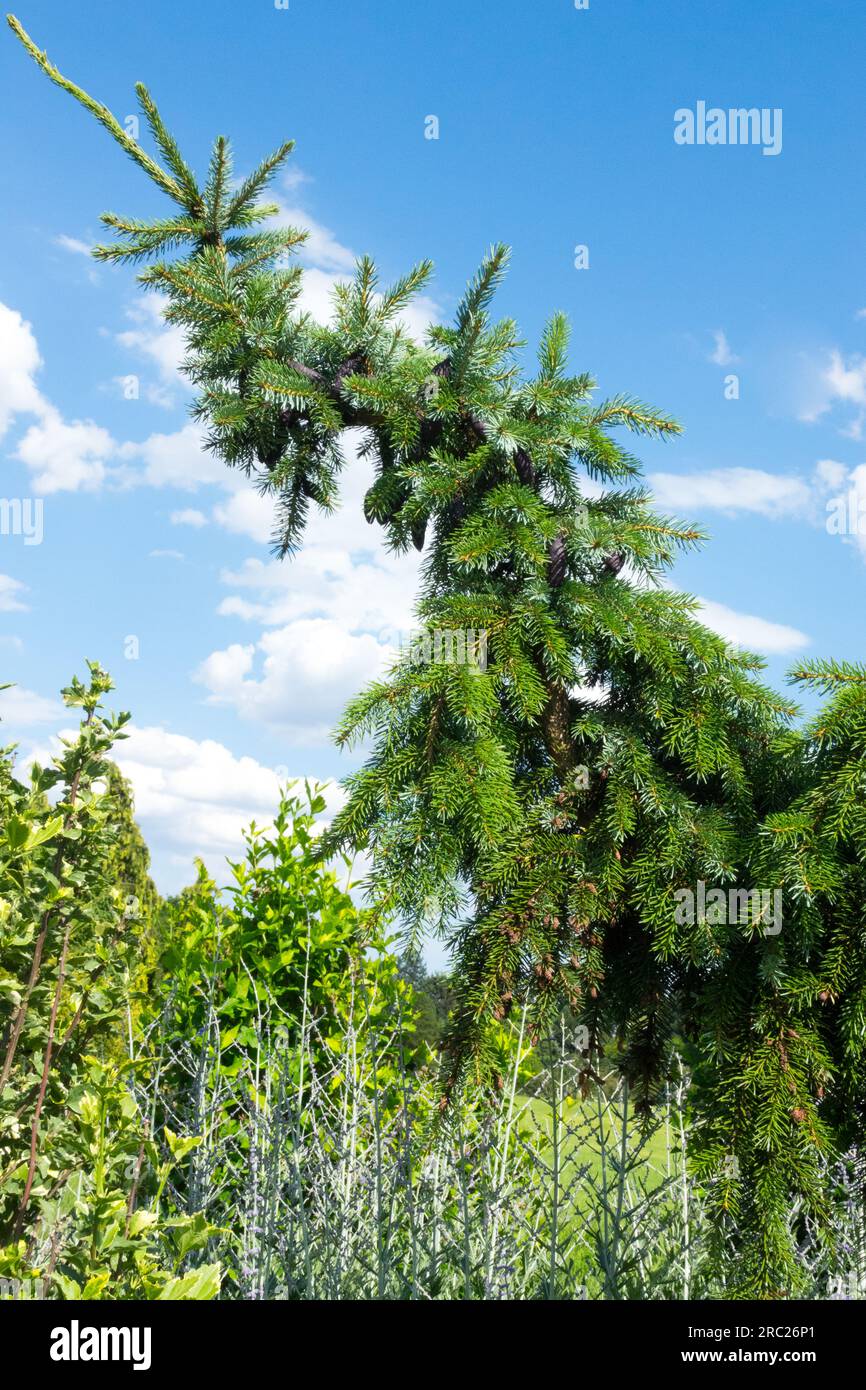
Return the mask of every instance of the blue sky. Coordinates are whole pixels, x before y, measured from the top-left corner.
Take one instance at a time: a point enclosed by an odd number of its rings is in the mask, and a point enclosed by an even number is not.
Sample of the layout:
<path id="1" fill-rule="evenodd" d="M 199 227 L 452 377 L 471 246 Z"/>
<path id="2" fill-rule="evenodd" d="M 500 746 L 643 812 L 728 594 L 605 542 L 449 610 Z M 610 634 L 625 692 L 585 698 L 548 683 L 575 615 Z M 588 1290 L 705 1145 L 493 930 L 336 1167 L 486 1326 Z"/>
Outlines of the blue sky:
<path id="1" fill-rule="evenodd" d="M 827 502 L 866 495 L 866 286 L 864 282 L 866 93 L 862 79 L 866 8 L 835 0 L 727 0 L 727 4 L 636 0 L 507 0 L 410 6 L 396 1 L 292 0 L 285 11 L 268 0 L 214 0 L 199 6 L 20 0 L 19 18 L 61 68 L 124 118 L 136 110 L 132 83 L 145 80 L 192 163 L 202 169 L 215 133 L 231 136 L 239 174 L 288 135 L 298 142 L 289 177 L 274 190 L 288 221 L 309 227 L 307 305 L 324 316 L 330 288 L 362 250 L 374 254 L 386 279 L 431 255 L 438 274 L 412 325 L 446 318 L 488 244 L 503 239 L 515 250 L 500 309 L 518 318 L 531 348 L 549 311 L 563 308 L 573 321 L 573 367 L 595 373 L 603 393 L 627 391 L 675 414 L 686 427 L 681 440 L 638 450 L 664 509 L 706 526 L 712 541 L 677 567 L 675 582 L 705 601 L 705 619 L 732 640 L 765 651 L 775 683 L 803 655 L 862 659 L 866 534 L 828 532 Z M 327 732 L 347 697 L 380 669 L 390 640 L 409 626 L 416 561 L 390 559 L 360 517 L 364 466 L 351 464 L 342 514 L 312 527 L 304 557 L 278 566 L 269 556 L 267 508 L 221 465 L 202 455 L 178 370 L 179 344 L 127 269 L 104 269 L 87 258 L 105 208 L 141 217 L 161 212 L 160 197 L 89 118 L 44 79 L 8 33 L 0 41 L 0 171 L 6 193 L 0 262 L 0 499 L 43 504 L 42 544 L 0 533 L 0 679 L 18 682 L 0 701 L 4 738 L 41 753 L 67 722 L 54 694 L 86 656 L 99 658 L 117 678 L 116 705 L 133 710 L 135 733 L 122 752 L 162 889 L 179 888 L 197 851 L 216 866 L 250 817 L 267 818 L 280 777 L 340 777 L 352 763 L 330 746 Z M 676 144 L 675 112 L 706 106 L 782 111 L 782 150 L 771 157 L 758 145 Z M 575 247 L 588 247 L 588 269 L 575 268 Z M 424 138 L 434 115 L 439 139 Z"/>

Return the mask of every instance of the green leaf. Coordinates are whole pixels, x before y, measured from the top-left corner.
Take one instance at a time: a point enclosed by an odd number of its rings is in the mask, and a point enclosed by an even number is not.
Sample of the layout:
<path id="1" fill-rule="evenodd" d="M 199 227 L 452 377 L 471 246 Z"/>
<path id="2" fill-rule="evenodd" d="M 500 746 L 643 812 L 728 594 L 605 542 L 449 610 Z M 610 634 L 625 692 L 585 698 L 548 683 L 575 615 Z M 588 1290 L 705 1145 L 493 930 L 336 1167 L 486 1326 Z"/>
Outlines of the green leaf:
<path id="1" fill-rule="evenodd" d="M 40 827 L 35 828 L 31 830 L 25 845 L 25 851 L 29 851 L 55 837 L 63 829 L 63 816 L 58 816 L 53 818 Z"/>
<path id="2" fill-rule="evenodd" d="M 204 1265 L 184 1275 L 170 1279 L 158 1293 L 158 1301 L 206 1301 L 214 1299 L 220 1290 L 221 1270 L 218 1264 Z"/>
<path id="3" fill-rule="evenodd" d="M 163 1131 L 173 1158 L 177 1162 L 182 1161 L 185 1156 L 200 1145 L 202 1141 L 201 1136 L 187 1137 L 178 1137 L 171 1129 L 166 1126 Z"/>
<path id="4" fill-rule="evenodd" d="M 130 1219 L 129 1226 L 129 1234 L 134 1237 L 139 1236 L 143 1232 L 156 1224 L 158 1220 L 157 1214 L 150 1210 L 142 1208 L 134 1211 Z"/>

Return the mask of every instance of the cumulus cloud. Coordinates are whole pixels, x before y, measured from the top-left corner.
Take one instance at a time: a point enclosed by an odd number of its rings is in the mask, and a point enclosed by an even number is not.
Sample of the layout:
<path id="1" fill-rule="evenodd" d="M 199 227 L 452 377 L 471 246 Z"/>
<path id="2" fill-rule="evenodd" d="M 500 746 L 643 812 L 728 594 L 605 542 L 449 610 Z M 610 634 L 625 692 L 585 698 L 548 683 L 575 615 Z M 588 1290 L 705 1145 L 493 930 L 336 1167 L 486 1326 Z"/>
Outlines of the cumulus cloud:
<path id="1" fill-rule="evenodd" d="M 24 730 L 40 724 L 55 723 L 64 715 L 64 706 L 58 701 L 46 698 L 31 690 L 17 685 L 13 685 L 8 688 L 0 691 L 0 720 L 13 731 Z"/>
<path id="2" fill-rule="evenodd" d="M 733 353 L 724 330 L 718 329 L 712 331 L 714 346 L 713 350 L 709 355 L 709 360 L 715 364 L 722 367 L 734 364 L 740 360 L 738 356 Z"/>
<path id="3" fill-rule="evenodd" d="M 698 515 L 705 511 L 718 510 L 729 516 L 745 513 L 761 515 L 771 520 L 804 520 L 857 547 L 866 560 L 866 463 L 853 466 L 826 457 L 817 462 L 809 478 L 742 468 L 711 470 L 705 473 L 676 474 L 650 473 L 648 480 L 653 489 L 656 503 L 680 514 Z"/>
<path id="4" fill-rule="evenodd" d="M 242 486 L 230 494 L 228 498 L 214 508 L 213 519 L 227 530 L 264 544 L 268 543 L 273 533 L 275 508 L 273 498 L 262 495 L 253 488 Z"/>
<path id="5" fill-rule="evenodd" d="M 154 486 L 174 485 L 188 488 L 200 482 L 222 481 L 226 471 L 203 453 L 200 433 L 191 423 L 171 435 L 155 434 L 141 444 L 119 445 L 105 428 L 89 420 L 67 420 L 40 391 L 34 378 L 42 363 L 32 326 L 15 310 L 0 303 L 0 436 L 7 432 L 15 416 L 34 416 L 12 454 L 30 470 L 32 489 L 38 494 L 98 489 L 110 479 L 144 482 Z M 127 459 L 144 463 L 136 476 L 123 466 Z"/>
<path id="6" fill-rule="evenodd" d="M 131 727 L 129 738 L 119 746 L 117 762 L 134 789 L 136 816 L 152 852 L 155 878 L 162 892 L 175 891 L 192 879 L 192 858 L 201 857 L 221 885 L 226 881 L 225 859 L 243 855 L 243 831 L 253 820 L 267 827 L 276 811 L 281 785 L 305 774 L 282 766 L 269 767 L 248 756 L 237 756 L 217 740 L 198 740 L 157 727 Z M 332 817 L 344 802 L 344 792 L 331 780 L 324 786 L 327 803 L 325 819 Z"/>
<path id="7" fill-rule="evenodd" d="M 835 349 L 830 352 L 828 361 L 824 369 L 823 378 L 826 384 L 829 398 L 828 404 L 836 400 L 854 403 L 858 405 L 866 405 L 866 358 L 856 355 L 846 360 L 839 351 Z"/>
<path id="8" fill-rule="evenodd" d="M 167 301 L 164 296 L 149 294 L 142 297 L 127 309 L 127 316 L 134 326 L 117 334 L 116 339 L 121 346 L 144 357 L 157 369 L 157 383 L 145 387 L 145 394 L 155 404 L 169 406 L 174 403 L 179 388 L 189 391 L 189 386 L 180 369 L 186 352 L 183 330 L 180 326 L 166 323 L 163 314 Z"/>
<path id="9" fill-rule="evenodd" d="M 0 438 L 6 433 L 15 414 L 41 414 L 45 406 L 34 379 L 42 361 L 31 325 L 17 311 L 0 302 Z"/>
<path id="10" fill-rule="evenodd" d="M 33 328 L 17 311 L 0 302 L 0 437 L 7 432 L 14 418 L 20 415 L 37 417 L 20 439 L 13 455 L 30 470 L 32 488 L 36 494 L 99 489 L 109 475 L 109 462 L 117 456 L 118 446 L 107 430 L 90 420 L 66 420 L 38 388 L 35 377 L 42 363 Z"/>
<path id="11" fill-rule="evenodd" d="M 831 460 L 824 460 L 819 466 L 824 481 L 825 501 L 825 525 L 829 533 L 855 545 L 866 561 L 866 463 L 850 468 Z"/>
<path id="12" fill-rule="evenodd" d="M 241 852 L 243 830 L 253 819 L 268 824 L 278 804 L 280 780 L 276 770 L 263 765 L 251 757 L 237 757 L 221 743 L 207 739 L 199 741 L 158 727 L 131 727 L 129 738 L 118 747 L 117 764 L 133 786 L 137 819 L 153 852 L 165 855 L 170 865 L 183 869 L 187 882 L 192 858 L 199 854 L 213 867 L 218 867 L 225 855 Z"/>
<path id="13" fill-rule="evenodd" d="M 217 740 L 191 738 L 158 726 L 130 726 L 127 739 L 116 747 L 116 762 L 133 788 L 136 817 L 152 855 L 152 873 L 161 892 L 173 893 L 193 880 L 193 858 L 202 858 L 220 886 L 228 881 L 225 858 L 238 858 L 244 854 L 243 832 L 254 819 L 258 825 L 268 827 L 277 808 L 281 787 L 292 780 L 316 782 L 320 780 L 302 769 L 265 765 L 249 756 L 235 754 Z M 332 779 L 324 782 L 327 807 L 317 823 L 324 827 L 346 800 L 344 792 Z M 46 764 L 60 747 L 56 738 L 31 750 L 30 758 Z M 11 692 L 1 692 L 0 713 L 5 717 L 3 702 Z M 56 706 L 43 722 L 59 718 Z M 30 692 L 21 692 L 37 702 L 41 699 Z"/>
<path id="14" fill-rule="evenodd" d="M 20 612 L 27 611 L 27 606 L 20 598 L 26 587 L 22 582 L 4 574 L 0 574 L 0 612 Z"/>
<path id="15" fill-rule="evenodd" d="M 280 203 L 278 213 L 274 219 L 280 226 L 290 226 L 306 232 L 306 240 L 297 250 L 301 260 L 324 271 L 353 273 L 357 254 L 341 243 L 330 229 L 319 222 L 307 211 L 299 206 Z"/>
<path id="16" fill-rule="evenodd" d="M 299 306 L 320 323 L 329 323 L 333 317 L 333 293 L 337 284 L 353 277 L 357 253 L 339 241 L 331 229 L 322 224 L 294 200 L 283 202 L 278 200 L 278 211 L 272 220 L 273 225 L 279 227 L 291 226 L 307 232 L 306 242 L 296 250 L 298 258 L 305 267 Z M 440 307 L 430 295 L 419 295 L 398 315 L 398 320 L 413 339 L 422 342 L 430 325 L 440 321 Z M 291 170 L 283 177 L 283 188 L 292 193 L 299 185 L 308 181 L 307 176 L 300 170 Z"/>
<path id="17" fill-rule="evenodd" d="M 349 633 L 370 632 L 379 635 L 386 644 L 411 629 L 421 561 L 417 552 L 397 556 L 386 548 L 383 531 L 362 521 L 363 496 L 373 481 L 373 463 L 358 454 L 359 434 L 349 431 L 342 437 L 346 465 L 341 478 L 341 502 L 333 514 L 311 513 L 302 551 L 289 563 L 250 558 L 239 569 L 223 573 L 223 581 L 233 592 L 220 604 L 220 613 L 273 627 L 306 618 L 320 617 L 334 620 Z M 214 519 L 227 529 L 261 543 L 268 543 L 273 533 L 273 501 L 248 487 L 240 487 L 214 509 Z"/>
<path id="18" fill-rule="evenodd" d="M 386 549 L 381 529 L 361 522 L 363 497 L 373 478 L 372 462 L 358 455 L 358 433 L 346 432 L 343 442 L 347 463 L 342 480 L 342 503 L 333 515 L 312 514 L 302 549 L 289 564 L 253 557 L 221 577 L 230 591 L 217 611 L 252 624 L 260 631 L 248 642 L 234 643 L 213 653 L 197 668 L 196 679 L 207 689 L 209 701 L 234 708 L 240 717 L 292 732 L 297 741 L 310 746 L 325 742 L 351 695 L 387 668 L 400 641 L 411 633 L 421 560 L 419 554 L 396 555 Z M 241 487 L 215 508 L 214 519 L 228 529 L 262 543 L 272 537 L 273 501 Z"/>
<path id="19" fill-rule="evenodd" d="M 225 616 L 235 616 L 272 626 L 305 617 L 322 616 L 332 618 L 349 632 L 367 631 L 390 635 L 407 632 L 412 628 L 418 566 L 417 557 L 376 554 L 370 557 L 354 556 L 337 544 L 333 547 L 308 547 L 288 565 L 251 558 L 237 571 L 224 573 L 225 583 L 242 593 L 234 593 L 220 604 L 219 612 Z"/>
<path id="20" fill-rule="evenodd" d="M 226 467 L 213 455 L 205 450 L 202 430 L 195 422 L 189 422 L 178 430 L 166 433 L 153 433 L 140 443 L 127 443 L 120 448 L 119 454 L 124 460 L 137 462 L 141 467 L 129 476 L 129 481 L 155 487 L 172 487 L 187 491 L 195 491 L 201 485 L 224 485 L 226 481 Z"/>
<path id="21" fill-rule="evenodd" d="M 202 511 L 192 508 L 188 508 L 173 511 L 170 516 L 170 522 L 174 525 L 186 525 L 198 529 L 207 525 L 207 519 Z"/>
<path id="22" fill-rule="evenodd" d="M 701 598 L 698 619 L 732 643 L 747 650 L 774 655 L 796 652 L 809 645 L 812 641 L 807 635 L 792 627 L 770 621 L 758 616 L 738 612 L 720 603 Z"/>
<path id="23" fill-rule="evenodd" d="M 264 633 L 256 644 L 235 644 L 211 654 L 198 668 L 194 678 L 208 690 L 209 703 L 232 706 L 242 719 L 256 721 L 287 732 L 297 741 L 309 745 L 326 742 L 348 699 L 369 681 L 381 674 L 393 656 L 393 649 L 370 633 L 349 633 L 344 626 L 327 618 L 301 619 Z"/>
<path id="24" fill-rule="evenodd" d="M 847 356 L 836 347 L 823 354 L 818 360 L 810 359 L 804 363 L 801 402 L 797 413 L 800 420 L 811 424 L 839 406 L 854 408 L 838 432 L 855 440 L 862 437 L 864 421 L 866 417 L 866 358 L 858 354 Z"/>
<path id="25" fill-rule="evenodd" d="M 728 468 L 696 473 L 677 474 L 662 472 L 648 474 L 648 482 L 659 506 L 682 512 L 696 513 L 706 509 L 719 510 L 731 514 L 742 511 L 755 513 L 772 518 L 807 516 L 814 507 L 814 492 L 809 483 L 794 476 L 747 468 Z"/>
<path id="26" fill-rule="evenodd" d="M 821 489 L 830 491 L 840 488 L 846 481 L 848 474 L 847 466 L 835 460 L 829 459 L 818 460 L 815 469 L 815 476 L 817 484 Z"/>
<path id="27" fill-rule="evenodd" d="M 31 470 L 33 490 L 40 495 L 64 491 L 93 490 L 100 487 L 106 476 L 106 464 L 116 452 L 116 445 L 108 431 L 91 421 L 66 422 L 53 407 L 45 405 L 39 422 L 29 427 L 20 441 L 14 455 Z"/>

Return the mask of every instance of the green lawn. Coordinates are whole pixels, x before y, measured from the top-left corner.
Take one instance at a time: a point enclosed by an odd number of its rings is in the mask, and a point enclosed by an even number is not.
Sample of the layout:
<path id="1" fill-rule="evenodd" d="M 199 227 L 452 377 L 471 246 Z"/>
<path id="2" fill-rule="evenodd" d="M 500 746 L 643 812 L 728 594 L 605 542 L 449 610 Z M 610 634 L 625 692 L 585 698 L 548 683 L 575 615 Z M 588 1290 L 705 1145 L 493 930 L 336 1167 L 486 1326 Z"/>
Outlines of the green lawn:
<path id="1" fill-rule="evenodd" d="M 593 1098 L 567 1097 L 561 1108 L 559 1134 L 555 1136 L 554 1113 L 550 1104 L 543 1099 L 518 1096 L 519 1129 L 528 1144 L 540 1149 L 547 1163 L 552 1163 L 558 1142 L 559 1161 L 565 1182 L 569 1182 L 576 1178 L 581 1169 L 588 1169 L 585 1182 L 581 1185 L 586 1193 L 606 1181 L 609 1186 L 615 1184 L 617 1167 L 621 1159 L 621 1113 L 609 1107 L 599 1118 L 597 1100 Z M 637 1123 L 630 1118 L 626 1152 L 626 1164 L 635 1181 L 641 1180 L 649 1187 L 655 1187 L 679 1168 L 679 1138 L 674 1126 L 667 1137 L 663 1122 L 644 1138 Z"/>

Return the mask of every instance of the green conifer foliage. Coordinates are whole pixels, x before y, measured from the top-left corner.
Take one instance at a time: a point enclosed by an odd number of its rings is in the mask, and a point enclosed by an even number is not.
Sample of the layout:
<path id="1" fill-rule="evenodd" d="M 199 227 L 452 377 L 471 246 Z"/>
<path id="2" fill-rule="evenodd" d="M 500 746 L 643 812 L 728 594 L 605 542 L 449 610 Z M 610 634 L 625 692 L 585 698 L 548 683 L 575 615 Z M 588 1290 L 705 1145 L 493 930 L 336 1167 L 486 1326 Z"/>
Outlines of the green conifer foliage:
<path id="1" fill-rule="evenodd" d="M 273 208 L 258 199 L 292 148 L 284 144 L 235 190 L 226 140 L 217 140 L 205 184 L 196 181 L 143 87 L 138 93 L 162 163 L 145 154 L 107 111 L 62 76 L 11 21 L 44 72 L 90 110 L 177 206 L 170 218 L 149 224 L 106 214 L 117 240 L 95 254 L 112 261 L 151 262 L 140 278 L 167 296 L 167 318 L 184 329 L 196 406 L 214 452 L 275 500 L 275 550 L 285 556 L 300 546 L 309 509 L 332 510 L 338 497 L 344 430 L 359 429 L 376 474 L 363 509 L 397 552 L 413 546 L 425 553 L 417 643 L 351 704 L 337 734 L 343 744 L 369 738 L 373 747 L 328 835 L 326 849 L 368 848 L 374 900 L 383 913 L 399 912 L 409 931 L 437 930 L 453 945 L 458 998 L 444 1062 L 442 1109 L 465 1078 L 496 1085 L 493 1028 L 519 1004 L 537 1038 L 565 1004 L 587 1033 L 585 1085 L 594 1082 L 593 1053 L 600 1040 L 614 1035 L 636 1103 L 648 1111 L 663 1083 L 673 1048 L 685 1045 L 696 1068 L 697 1163 L 718 1195 L 721 1226 L 733 1216 L 740 1232 L 742 1292 L 790 1293 L 797 1277 L 791 1205 L 821 1222 L 823 1156 L 861 1135 L 865 959 L 863 948 L 863 673 L 835 668 L 803 674 L 836 691 L 822 725 L 800 734 L 791 726 L 796 707 L 761 684 L 759 658 L 732 650 L 696 620 L 696 602 L 664 582 L 678 552 L 702 539 L 697 528 L 655 513 L 626 438 L 676 435 L 675 421 L 627 395 L 598 402 L 591 377 L 568 368 L 568 326 L 560 314 L 549 319 L 531 372 L 525 370 L 516 325 L 491 313 L 508 258 L 502 245 L 490 249 L 448 327 L 432 327 L 423 346 L 410 340 L 399 313 L 431 275 L 427 260 L 384 291 L 368 258 L 336 292 L 334 321 L 323 327 L 299 309 L 302 270 L 284 262 L 303 234 L 269 228 Z M 677 912 L 681 893 L 702 884 L 738 891 L 782 891 L 785 920 L 777 934 L 751 905 L 743 916 Z M 458 635 L 458 659 L 435 644 L 441 633 Z"/>

